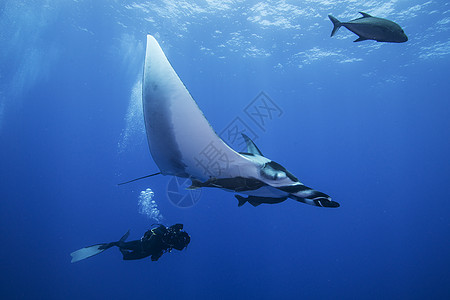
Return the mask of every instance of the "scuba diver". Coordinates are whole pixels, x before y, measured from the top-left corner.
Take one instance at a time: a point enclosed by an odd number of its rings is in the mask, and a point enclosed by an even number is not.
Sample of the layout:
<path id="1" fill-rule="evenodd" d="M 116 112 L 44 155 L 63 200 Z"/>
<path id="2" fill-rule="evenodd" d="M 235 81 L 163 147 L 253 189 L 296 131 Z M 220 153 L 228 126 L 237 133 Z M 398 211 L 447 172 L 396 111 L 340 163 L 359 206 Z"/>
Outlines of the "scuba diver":
<path id="1" fill-rule="evenodd" d="M 123 255 L 123 260 L 132 260 L 141 259 L 150 256 L 152 261 L 156 261 L 166 252 L 171 252 L 172 249 L 183 250 L 190 242 L 190 235 L 183 230 L 183 224 L 176 224 L 169 227 L 159 224 L 154 224 L 159 226 L 155 228 L 148 230 L 140 240 L 125 242 L 129 235 L 130 231 L 127 232 L 120 240 L 116 242 L 97 244 L 77 250 L 71 253 L 72 258 L 71 262 L 73 263 L 98 254 L 114 246 L 117 246 Z"/>

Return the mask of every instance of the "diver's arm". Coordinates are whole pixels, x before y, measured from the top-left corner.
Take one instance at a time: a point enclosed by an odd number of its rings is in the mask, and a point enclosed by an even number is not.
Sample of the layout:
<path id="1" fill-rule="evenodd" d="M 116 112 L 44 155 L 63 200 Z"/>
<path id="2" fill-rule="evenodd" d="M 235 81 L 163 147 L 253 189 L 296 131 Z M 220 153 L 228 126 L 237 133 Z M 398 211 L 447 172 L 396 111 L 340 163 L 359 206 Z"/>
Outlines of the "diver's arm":
<path id="1" fill-rule="evenodd" d="M 123 256 L 123 260 L 135 260 L 144 258 L 150 256 L 150 254 L 146 252 L 136 251 L 128 251 L 121 248 L 120 249 L 120 250 Z"/>
<path id="2" fill-rule="evenodd" d="M 164 252 L 162 251 L 158 252 L 160 253 L 154 254 L 152 255 L 151 258 L 152 261 L 156 261 L 162 256 Z"/>
<path id="3" fill-rule="evenodd" d="M 154 229 L 152 229 L 153 233 L 156 235 L 162 235 L 167 232 L 167 228 L 163 225 L 160 225 L 160 226 Z"/>
<path id="4" fill-rule="evenodd" d="M 167 233 L 167 228 L 163 225 L 161 225 L 155 228 L 151 229 L 144 233 L 143 237 L 141 239 L 142 243 L 143 242 L 146 240 L 151 240 L 149 239 L 156 235 L 163 235 L 166 231 Z"/>
<path id="5" fill-rule="evenodd" d="M 124 242 L 119 245 L 116 245 L 122 250 L 127 250 L 140 251 L 142 247 L 141 245 L 141 241 L 139 240 L 132 240 L 134 241 Z"/>

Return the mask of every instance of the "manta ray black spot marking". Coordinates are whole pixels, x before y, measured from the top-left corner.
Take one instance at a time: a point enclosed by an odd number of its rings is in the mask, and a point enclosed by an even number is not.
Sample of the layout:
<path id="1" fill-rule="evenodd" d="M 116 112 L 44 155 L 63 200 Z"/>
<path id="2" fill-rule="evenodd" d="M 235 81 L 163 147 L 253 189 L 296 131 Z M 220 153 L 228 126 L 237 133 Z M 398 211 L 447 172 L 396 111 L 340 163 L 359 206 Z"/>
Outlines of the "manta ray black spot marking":
<path id="1" fill-rule="evenodd" d="M 297 182 L 299 181 L 296 177 L 285 168 L 279 164 L 273 161 L 270 161 L 270 162 L 266 164 L 275 170 L 285 172 L 286 174 L 292 181 Z"/>
<path id="2" fill-rule="evenodd" d="M 288 193 L 295 193 L 307 190 L 312 190 L 312 189 L 304 185 L 301 184 L 289 186 L 284 186 L 277 188 Z"/>

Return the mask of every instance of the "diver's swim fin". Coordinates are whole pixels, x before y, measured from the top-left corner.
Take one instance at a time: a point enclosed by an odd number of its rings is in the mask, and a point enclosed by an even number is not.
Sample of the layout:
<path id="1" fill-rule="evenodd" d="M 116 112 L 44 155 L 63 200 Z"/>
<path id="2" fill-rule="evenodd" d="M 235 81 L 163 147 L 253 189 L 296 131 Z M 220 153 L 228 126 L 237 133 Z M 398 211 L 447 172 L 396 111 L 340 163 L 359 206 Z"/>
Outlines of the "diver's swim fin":
<path id="1" fill-rule="evenodd" d="M 120 238 L 119 243 L 121 242 L 125 242 L 125 240 L 129 237 L 130 231 L 129 229 L 127 232 L 128 233 L 126 233 Z"/>
<path id="2" fill-rule="evenodd" d="M 101 253 L 110 247 L 105 247 L 109 244 L 96 244 L 98 245 L 94 245 L 80 249 L 71 253 L 72 258 L 71 263 L 77 262 Z"/>
<path id="3" fill-rule="evenodd" d="M 128 237 L 130 233 L 129 229 L 126 234 L 124 234 L 118 242 L 106 243 L 98 244 L 86 247 L 83 248 L 73 252 L 70 254 L 72 257 L 71 263 L 77 262 L 96 255 L 101 253 L 106 250 L 112 247 L 124 242 Z"/>

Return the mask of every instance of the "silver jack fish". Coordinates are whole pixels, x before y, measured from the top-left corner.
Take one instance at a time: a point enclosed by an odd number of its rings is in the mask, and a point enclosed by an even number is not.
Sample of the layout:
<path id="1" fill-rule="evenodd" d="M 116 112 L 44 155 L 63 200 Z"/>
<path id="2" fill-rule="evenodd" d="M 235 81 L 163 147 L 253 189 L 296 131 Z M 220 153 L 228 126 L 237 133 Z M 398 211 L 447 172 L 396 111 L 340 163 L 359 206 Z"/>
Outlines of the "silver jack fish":
<path id="1" fill-rule="evenodd" d="M 401 27 L 396 23 L 386 19 L 374 17 L 364 12 L 359 12 L 364 16 L 348 22 L 341 22 L 331 15 L 328 15 L 334 26 L 331 33 L 331 37 L 335 35 L 339 28 L 342 26 L 359 36 L 354 42 L 358 42 L 366 40 L 373 40 L 380 42 L 402 43 L 408 41 L 408 38 Z"/>

